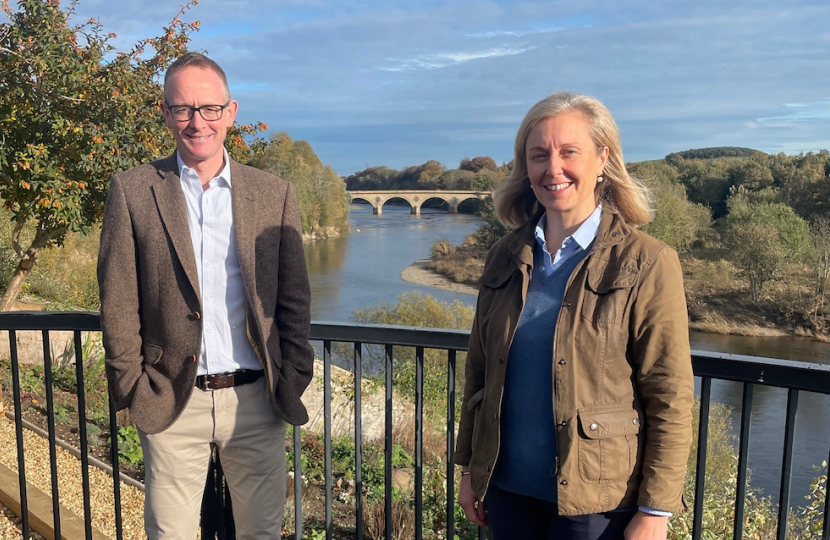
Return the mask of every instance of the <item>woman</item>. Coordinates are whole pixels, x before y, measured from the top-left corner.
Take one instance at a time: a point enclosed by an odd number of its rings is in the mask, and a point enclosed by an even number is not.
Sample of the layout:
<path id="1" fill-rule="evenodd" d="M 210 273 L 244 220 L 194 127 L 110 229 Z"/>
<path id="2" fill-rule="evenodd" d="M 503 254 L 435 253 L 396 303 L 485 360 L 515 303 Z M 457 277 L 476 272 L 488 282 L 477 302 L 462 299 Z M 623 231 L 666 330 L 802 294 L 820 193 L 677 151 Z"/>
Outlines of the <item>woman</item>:
<path id="1" fill-rule="evenodd" d="M 592 540 L 609 539 L 666 540 L 668 516 L 686 509 L 681 495 L 692 432 L 693 379 L 688 338 L 688 321 L 679 260 L 674 250 L 636 228 L 652 218 L 647 189 L 626 172 L 617 127 L 606 107 L 595 98 L 559 92 L 532 106 L 517 132 L 512 173 L 495 194 L 499 220 L 516 229 L 491 247 L 482 278 L 466 364 L 466 379 L 455 461 L 463 469 L 458 500 L 471 522 L 490 526 L 494 540 L 523 539 Z"/>

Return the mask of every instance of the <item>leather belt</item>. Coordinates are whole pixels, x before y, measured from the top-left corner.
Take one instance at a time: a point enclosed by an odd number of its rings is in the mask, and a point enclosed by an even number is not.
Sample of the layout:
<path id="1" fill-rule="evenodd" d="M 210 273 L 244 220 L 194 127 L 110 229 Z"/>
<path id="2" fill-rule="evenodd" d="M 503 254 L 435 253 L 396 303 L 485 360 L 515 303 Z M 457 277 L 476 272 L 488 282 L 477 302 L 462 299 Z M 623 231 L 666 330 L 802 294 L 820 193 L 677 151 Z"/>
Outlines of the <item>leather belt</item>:
<path id="1" fill-rule="evenodd" d="M 197 376 L 195 386 L 203 391 L 223 389 L 253 383 L 264 375 L 262 370 L 239 370 L 234 372 L 217 374 L 203 375 Z"/>

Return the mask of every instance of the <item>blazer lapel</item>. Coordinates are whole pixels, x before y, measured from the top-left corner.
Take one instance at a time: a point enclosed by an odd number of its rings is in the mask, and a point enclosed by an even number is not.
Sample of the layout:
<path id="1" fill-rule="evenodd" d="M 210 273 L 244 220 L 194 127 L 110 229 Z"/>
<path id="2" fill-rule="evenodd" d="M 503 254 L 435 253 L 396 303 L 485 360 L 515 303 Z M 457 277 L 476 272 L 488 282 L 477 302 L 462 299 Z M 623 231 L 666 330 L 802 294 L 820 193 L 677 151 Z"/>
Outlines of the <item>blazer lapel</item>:
<path id="1" fill-rule="evenodd" d="M 180 183 L 175 156 L 169 158 L 173 165 L 164 167 L 158 171 L 163 180 L 154 184 L 152 188 L 160 215 L 180 263 L 194 291 L 200 297 L 198 274 L 186 213 L 184 196 Z M 170 165 L 166 161 L 164 165 Z"/>
<path id="2" fill-rule="evenodd" d="M 235 231 L 238 259 L 245 289 L 250 294 L 255 294 L 256 278 L 255 257 L 256 225 L 252 218 L 255 213 L 255 205 L 256 197 L 255 188 L 244 173 L 244 171 L 235 161 L 231 160 L 231 188 L 233 220 Z"/>

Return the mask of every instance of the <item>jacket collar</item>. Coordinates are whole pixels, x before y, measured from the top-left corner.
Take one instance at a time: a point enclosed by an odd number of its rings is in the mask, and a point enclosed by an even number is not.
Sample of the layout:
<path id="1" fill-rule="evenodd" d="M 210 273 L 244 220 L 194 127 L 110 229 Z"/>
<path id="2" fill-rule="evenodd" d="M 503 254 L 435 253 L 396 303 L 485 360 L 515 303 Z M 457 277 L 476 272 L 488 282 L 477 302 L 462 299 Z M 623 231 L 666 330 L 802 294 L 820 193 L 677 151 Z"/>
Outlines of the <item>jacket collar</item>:
<path id="1" fill-rule="evenodd" d="M 616 209 L 612 208 L 610 204 L 604 203 L 602 211 L 602 216 L 592 252 L 601 249 L 620 243 L 630 234 L 631 230 Z M 513 238 L 508 246 L 508 250 L 517 266 L 527 265 L 532 268 L 533 264 L 533 250 L 535 242 L 535 231 L 536 225 L 544 212 L 543 209 L 538 211 L 522 226 L 514 231 Z"/>

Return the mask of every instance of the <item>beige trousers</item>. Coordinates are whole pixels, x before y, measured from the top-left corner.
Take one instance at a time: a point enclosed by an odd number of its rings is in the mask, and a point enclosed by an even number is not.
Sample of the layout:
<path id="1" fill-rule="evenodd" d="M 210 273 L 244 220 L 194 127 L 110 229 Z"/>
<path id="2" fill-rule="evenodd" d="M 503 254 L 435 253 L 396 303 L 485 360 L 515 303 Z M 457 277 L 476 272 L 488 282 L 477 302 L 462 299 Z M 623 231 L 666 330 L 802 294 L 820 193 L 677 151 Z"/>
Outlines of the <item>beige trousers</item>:
<path id="1" fill-rule="evenodd" d="M 271 408 L 264 378 L 253 383 L 220 390 L 205 391 L 195 388 L 183 413 L 167 430 L 154 435 L 139 432 L 145 463 L 145 531 L 150 540 L 191 540 L 196 538 L 212 443 L 217 447 L 231 496 L 237 540 L 280 539 L 285 498 L 285 421 Z"/>

